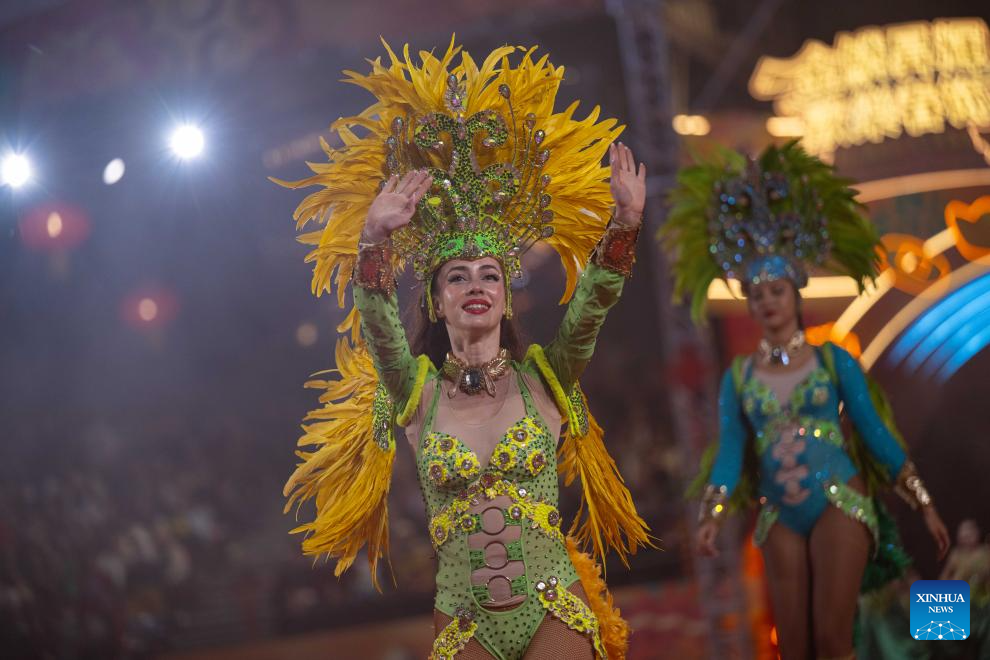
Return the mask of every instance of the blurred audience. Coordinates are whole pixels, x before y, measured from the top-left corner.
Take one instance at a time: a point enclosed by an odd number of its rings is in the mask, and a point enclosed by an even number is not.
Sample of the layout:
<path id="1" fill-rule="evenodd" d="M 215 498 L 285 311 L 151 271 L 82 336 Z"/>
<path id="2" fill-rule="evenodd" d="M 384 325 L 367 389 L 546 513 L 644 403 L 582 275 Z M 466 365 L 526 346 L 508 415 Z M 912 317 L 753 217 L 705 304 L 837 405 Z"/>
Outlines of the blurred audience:
<path id="1" fill-rule="evenodd" d="M 385 595 L 375 594 L 362 561 L 338 580 L 329 566 L 301 556 L 298 536 L 288 536 L 293 516 L 282 516 L 281 485 L 292 468 L 294 436 L 279 441 L 280 430 L 293 428 L 282 409 L 264 423 L 211 413 L 147 414 L 98 420 L 87 414 L 62 414 L 12 429 L 0 453 L 0 638 L 5 658 L 148 658 L 164 650 L 240 642 L 271 635 L 298 633 L 371 619 L 429 612 L 433 587 L 433 553 L 425 529 L 423 504 L 407 448 L 400 445 L 390 505 L 391 563 L 397 586 L 384 574 Z M 654 402 L 661 400 L 660 379 L 636 382 L 618 377 L 606 384 L 596 379 L 587 387 L 596 414 L 607 430 L 607 440 L 645 517 L 657 531 L 679 514 L 676 450 L 664 441 Z M 577 491 L 571 488 L 564 512 L 576 505 Z"/>

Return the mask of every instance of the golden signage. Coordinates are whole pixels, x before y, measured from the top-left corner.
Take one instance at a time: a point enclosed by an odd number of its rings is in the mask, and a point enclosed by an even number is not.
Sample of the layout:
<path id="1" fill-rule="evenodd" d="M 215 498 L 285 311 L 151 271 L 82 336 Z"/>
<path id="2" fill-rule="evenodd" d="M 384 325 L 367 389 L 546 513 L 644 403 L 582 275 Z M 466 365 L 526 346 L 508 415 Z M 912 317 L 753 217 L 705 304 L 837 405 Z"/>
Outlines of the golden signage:
<path id="1" fill-rule="evenodd" d="M 810 39 L 794 57 L 786 58 L 761 57 L 749 82 L 750 93 L 759 100 L 773 100 L 776 114 L 800 122 L 803 146 L 815 154 L 831 154 L 835 149 L 907 135 L 914 136 L 943 132 L 947 125 L 960 129 L 990 126 L 990 31 L 982 19 L 941 19 L 931 22 L 913 22 L 839 33 L 832 46 Z"/>

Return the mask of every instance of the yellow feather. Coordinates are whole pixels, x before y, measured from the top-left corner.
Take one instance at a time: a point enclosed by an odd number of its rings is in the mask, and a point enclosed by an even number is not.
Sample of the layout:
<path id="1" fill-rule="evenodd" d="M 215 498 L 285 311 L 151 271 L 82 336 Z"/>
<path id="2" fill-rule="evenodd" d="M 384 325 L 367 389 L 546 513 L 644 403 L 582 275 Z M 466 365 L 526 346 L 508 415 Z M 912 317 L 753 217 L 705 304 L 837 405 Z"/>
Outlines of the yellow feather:
<path id="1" fill-rule="evenodd" d="M 619 609 L 615 607 L 613 598 L 602 578 L 602 569 L 590 555 L 581 551 L 576 540 L 570 536 L 566 536 L 566 547 L 599 626 L 599 634 L 609 660 L 621 660 L 625 658 L 628 646 L 629 625 L 622 617 Z"/>
<path id="2" fill-rule="evenodd" d="M 562 475 L 565 487 L 571 485 L 575 478 L 580 478 L 583 496 L 569 533 L 584 547 L 591 545 L 596 558 L 603 562 L 608 549 L 615 550 L 623 564 L 628 565 L 627 554 L 635 554 L 639 546 L 653 546 L 647 525 L 637 512 L 630 493 L 603 441 L 604 433 L 591 413 L 584 393 L 579 390 L 583 408 L 588 420 L 587 432 L 580 436 L 581 426 L 575 409 L 552 370 L 540 346 L 534 344 L 527 349 L 526 359 L 536 365 L 548 386 L 567 424 L 558 453 L 558 472 Z"/>
<path id="3" fill-rule="evenodd" d="M 323 405 L 308 414 L 298 445 L 315 449 L 296 453 L 302 460 L 285 485 L 286 512 L 296 507 L 298 517 L 304 503 L 312 499 L 316 506 L 315 518 L 294 528 L 291 532 L 307 534 L 301 545 L 305 554 L 317 556 L 325 555 L 336 560 L 335 575 L 339 575 L 351 566 L 361 548 L 367 544 L 368 563 L 374 586 L 380 591 L 377 573 L 379 558 L 388 556 L 388 495 L 395 449 L 393 440 L 384 450 L 376 441 L 373 434 L 372 414 L 378 379 L 367 348 L 360 344 L 353 346 L 344 338 L 337 342 L 335 359 L 340 380 L 313 379 L 305 387 L 325 390 L 319 399 Z"/>
<path id="4" fill-rule="evenodd" d="M 418 54 L 418 65 L 406 44 L 399 55 L 382 39 L 388 63 L 379 58 L 369 60 L 370 72 L 344 71 L 344 81 L 369 91 L 376 101 L 359 114 L 335 120 L 332 125 L 343 145 L 339 150 L 323 145 L 329 161 L 309 164 L 313 175 L 297 181 L 272 180 L 288 188 L 321 187 L 301 201 L 293 215 L 299 231 L 312 222 L 320 226 L 318 242 L 313 230 L 299 236 L 302 242 L 319 247 L 307 255 L 307 262 L 314 263 L 312 289 L 315 295 L 336 290 L 339 305 L 344 306 L 343 288 L 350 282 L 356 243 L 379 181 L 384 177 L 385 143 L 394 116 L 413 117 L 445 111 L 442 100 L 448 74 L 453 73 L 465 81 L 467 114 L 484 109 L 505 107 L 498 87 L 504 83 L 511 87 L 517 134 L 523 134 L 526 114 L 532 112 L 546 132 L 545 146 L 552 154 L 543 171 L 553 179 L 547 191 L 552 198 L 555 234 L 547 242 L 558 253 L 567 278 L 561 304 L 572 297 L 579 273 L 606 226 L 612 202 L 608 183 L 609 169 L 600 165 L 608 146 L 624 129 L 613 119 L 599 120 L 601 112 L 597 105 L 584 119 L 576 120 L 577 102 L 554 114 L 554 102 L 564 75 L 564 67 L 554 67 L 546 55 L 534 60 L 537 47 L 504 46 L 491 51 L 480 65 L 457 45 L 453 36 L 441 58 L 426 50 Z M 489 153 L 479 154 L 479 166 L 509 160 L 513 147 L 508 144 Z M 406 264 L 398 259 L 395 265 L 400 272 Z M 516 65 L 510 61 L 515 54 L 519 55 Z"/>
<path id="5" fill-rule="evenodd" d="M 568 425 L 558 452 L 558 468 L 565 486 L 570 485 L 576 477 L 580 478 L 583 497 L 569 533 L 584 547 L 591 546 L 595 556 L 603 561 L 606 552 L 610 549 L 615 551 L 624 565 L 628 566 L 627 554 L 635 554 L 639 546 L 655 547 L 649 534 L 649 527 L 637 512 L 630 493 L 603 442 L 604 433 L 587 407 L 587 401 L 582 391 L 580 395 L 583 400 L 588 419 L 588 433 L 582 436 L 575 435 L 579 430 Z"/>

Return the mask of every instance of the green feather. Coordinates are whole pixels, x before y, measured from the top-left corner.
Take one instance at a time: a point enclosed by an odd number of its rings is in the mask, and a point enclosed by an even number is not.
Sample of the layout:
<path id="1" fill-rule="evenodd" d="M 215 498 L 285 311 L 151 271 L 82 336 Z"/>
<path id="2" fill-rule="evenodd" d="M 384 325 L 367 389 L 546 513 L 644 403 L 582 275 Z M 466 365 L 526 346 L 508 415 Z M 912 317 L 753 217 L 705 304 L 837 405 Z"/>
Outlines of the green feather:
<path id="1" fill-rule="evenodd" d="M 676 176 L 677 184 L 668 194 L 669 211 L 666 221 L 656 235 L 669 258 L 673 277 L 675 300 L 690 296 L 692 319 L 699 324 L 705 324 L 708 288 L 713 280 L 722 276 L 722 271 L 710 253 L 709 219 L 715 215 L 717 199 L 715 192 L 716 184 L 742 176 L 745 171 L 747 159 L 742 153 L 720 148 L 707 159 L 694 158 L 695 164 L 682 168 Z M 757 159 L 762 170 L 782 172 L 791 183 L 792 189 L 813 189 L 825 215 L 832 248 L 824 266 L 835 273 L 852 277 L 861 289 L 875 278 L 880 263 L 878 253 L 879 237 L 873 225 L 864 215 L 865 207 L 856 200 L 851 180 L 836 176 L 834 168 L 807 152 L 794 140 L 779 147 L 770 145 Z M 801 206 L 810 200 L 809 195 L 794 194 L 784 207 L 804 218 L 819 210 Z"/>

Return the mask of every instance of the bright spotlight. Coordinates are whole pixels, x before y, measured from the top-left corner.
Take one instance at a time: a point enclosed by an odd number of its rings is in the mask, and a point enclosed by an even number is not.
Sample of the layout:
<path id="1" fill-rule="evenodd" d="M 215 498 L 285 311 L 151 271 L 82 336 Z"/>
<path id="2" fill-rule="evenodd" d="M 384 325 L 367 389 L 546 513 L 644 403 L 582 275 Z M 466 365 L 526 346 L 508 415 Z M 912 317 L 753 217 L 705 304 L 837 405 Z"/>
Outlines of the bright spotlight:
<path id="1" fill-rule="evenodd" d="M 18 188 L 25 184 L 31 177 L 31 165 L 27 157 L 21 154 L 14 153 L 5 156 L 0 167 L 0 180 L 4 184 L 8 185 L 12 188 Z"/>
<path id="2" fill-rule="evenodd" d="M 61 235 L 64 228 L 64 223 L 60 213 L 53 211 L 49 215 L 46 221 L 46 230 L 50 238 L 56 238 Z"/>
<path id="3" fill-rule="evenodd" d="M 103 180 L 106 185 L 112 185 L 116 183 L 121 179 L 125 172 L 125 164 L 123 160 L 119 158 L 115 158 L 106 165 L 103 174 Z"/>
<path id="4" fill-rule="evenodd" d="M 140 300 L 138 304 L 138 315 L 141 320 L 147 322 L 153 321 L 158 315 L 158 304 L 151 298 L 145 297 Z"/>
<path id="5" fill-rule="evenodd" d="M 767 119 L 766 124 L 766 129 L 769 134 L 776 137 L 801 137 L 804 133 L 804 124 L 800 117 L 780 116 L 775 116 Z"/>
<path id="6" fill-rule="evenodd" d="M 673 117 L 672 124 L 675 131 L 680 135 L 699 136 L 707 135 L 710 131 L 710 123 L 708 119 L 702 115 L 693 115 L 679 114 Z"/>
<path id="7" fill-rule="evenodd" d="M 314 345 L 318 338 L 318 328 L 314 323 L 308 322 L 304 322 L 297 327 L 296 338 L 299 345 L 303 347 L 309 347 Z"/>
<path id="8" fill-rule="evenodd" d="M 202 132 L 198 127 L 191 125 L 183 125 L 176 129 L 172 136 L 170 144 L 173 151 L 180 159 L 189 159 L 200 155 L 204 147 L 204 137 Z"/>

